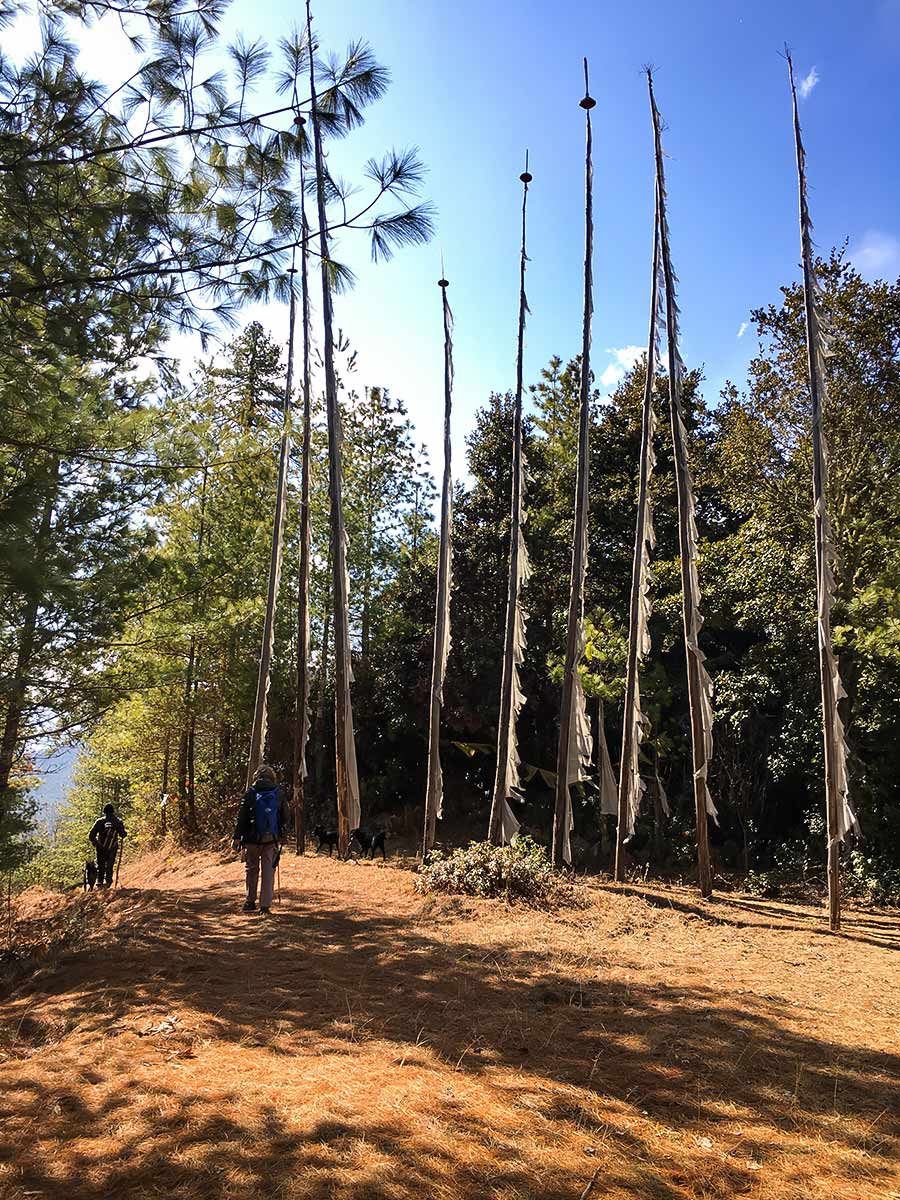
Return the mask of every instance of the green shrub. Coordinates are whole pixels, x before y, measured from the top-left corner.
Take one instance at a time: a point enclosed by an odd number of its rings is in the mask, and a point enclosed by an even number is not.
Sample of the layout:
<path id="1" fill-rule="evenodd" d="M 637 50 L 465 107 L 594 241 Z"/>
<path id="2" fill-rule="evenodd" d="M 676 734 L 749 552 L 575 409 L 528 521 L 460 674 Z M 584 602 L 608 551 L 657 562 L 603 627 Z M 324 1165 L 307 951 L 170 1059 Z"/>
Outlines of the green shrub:
<path id="1" fill-rule="evenodd" d="M 751 894 L 767 898 L 774 898 L 794 896 L 799 899 L 810 890 L 820 890 L 825 884 L 825 870 L 824 851 L 804 839 L 784 843 L 775 850 L 766 869 L 751 870 L 745 880 L 746 890 Z"/>
<path id="2" fill-rule="evenodd" d="M 801 899 L 811 888 L 820 893 L 827 887 L 826 879 L 824 850 L 817 857 L 805 842 L 786 843 L 775 853 L 770 869 L 763 871 L 751 871 L 745 879 L 745 889 L 752 894 L 766 898 L 795 897 Z M 900 906 L 900 870 L 882 856 L 865 854 L 860 849 L 853 849 L 841 859 L 842 892 L 847 898 L 865 903 L 884 906 Z"/>
<path id="3" fill-rule="evenodd" d="M 850 852 L 843 875 L 843 890 L 847 896 L 868 903 L 884 906 L 900 906 L 900 868 L 891 865 L 885 857 L 865 854 L 860 849 L 855 849 Z"/>
<path id="4" fill-rule="evenodd" d="M 545 903 L 562 898 L 563 888 L 543 848 L 528 837 L 521 837 L 508 846 L 497 847 L 487 842 L 475 842 L 446 854 L 434 852 L 420 870 L 416 882 L 418 891 L 492 898 L 519 899 L 534 903 Z"/>
<path id="5" fill-rule="evenodd" d="M 773 872 L 758 871 L 754 870 L 749 872 L 744 881 L 744 888 L 749 894 L 762 898 L 778 898 L 782 895 L 783 884 L 782 879 Z"/>

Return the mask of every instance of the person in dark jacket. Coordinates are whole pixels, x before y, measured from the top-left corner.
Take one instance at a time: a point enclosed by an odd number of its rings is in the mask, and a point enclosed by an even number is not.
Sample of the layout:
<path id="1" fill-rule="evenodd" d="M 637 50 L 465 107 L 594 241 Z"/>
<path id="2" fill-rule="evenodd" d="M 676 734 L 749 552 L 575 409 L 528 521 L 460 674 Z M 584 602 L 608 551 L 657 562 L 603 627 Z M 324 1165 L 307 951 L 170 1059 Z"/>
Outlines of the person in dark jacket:
<path id="1" fill-rule="evenodd" d="M 275 868 L 288 821 L 288 813 L 286 803 L 273 768 L 264 764 L 257 771 L 252 785 L 245 794 L 240 805 L 234 833 L 234 848 L 244 850 L 246 865 L 246 900 L 243 911 L 250 912 L 255 911 L 260 872 L 262 877 L 259 893 L 260 913 L 268 914 L 274 893 Z"/>
<path id="2" fill-rule="evenodd" d="M 114 868 L 120 845 L 120 841 L 126 839 L 127 835 L 123 822 L 116 816 L 113 804 L 107 804 L 103 810 L 103 815 L 94 823 L 89 834 L 89 840 L 96 850 L 97 870 L 97 881 L 99 886 L 108 888 L 112 885 Z"/>

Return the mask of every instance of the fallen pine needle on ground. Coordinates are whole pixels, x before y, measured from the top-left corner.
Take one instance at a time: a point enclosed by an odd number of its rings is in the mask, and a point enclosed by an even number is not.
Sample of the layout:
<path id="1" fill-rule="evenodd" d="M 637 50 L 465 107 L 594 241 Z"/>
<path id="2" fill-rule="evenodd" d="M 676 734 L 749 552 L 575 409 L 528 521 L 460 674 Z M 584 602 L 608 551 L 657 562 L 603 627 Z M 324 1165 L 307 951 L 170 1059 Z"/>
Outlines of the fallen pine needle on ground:
<path id="1" fill-rule="evenodd" d="M 0 1034 L 0 1197 L 78 1200 L 275 1197 L 329 1200 L 603 1198 L 810 1200 L 878 1200 L 900 1195 L 900 918 L 850 910 L 841 937 L 828 934 L 822 911 L 731 895 L 702 904 L 688 888 L 587 884 L 584 904 L 550 914 L 501 902 L 417 895 L 412 873 L 392 866 L 283 855 L 282 900 L 269 920 L 241 913 L 241 867 L 211 854 L 159 855 L 125 868 L 118 891 L 63 899 L 33 892 L 20 899 L 18 916 L 34 933 L 46 919 L 81 931 L 77 940 L 5 982 Z"/>

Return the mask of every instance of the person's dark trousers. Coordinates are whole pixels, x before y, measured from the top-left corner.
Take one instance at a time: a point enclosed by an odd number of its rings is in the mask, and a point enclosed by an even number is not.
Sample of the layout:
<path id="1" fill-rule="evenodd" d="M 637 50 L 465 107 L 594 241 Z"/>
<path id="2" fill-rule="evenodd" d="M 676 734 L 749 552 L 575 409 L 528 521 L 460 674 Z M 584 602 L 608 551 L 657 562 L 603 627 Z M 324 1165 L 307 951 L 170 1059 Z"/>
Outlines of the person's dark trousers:
<path id="1" fill-rule="evenodd" d="M 98 849 L 97 854 L 98 878 L 98 885 L 105 887 L 111 887 L 113 880 L 113 873 L 116 856 L 116 849 Z"/>
<path id="2" fill-rule="evenodd" d="M 261 908 L 268 909 L 273 901 L 275 878 L 275 864 L 277 843 L 272 842 L 260 845 L 250 844 L 246 846 L 246 881 L 248 906 L 256 902 L 260 870 L 262 874 L 262 881 L 259 895 Z"/>

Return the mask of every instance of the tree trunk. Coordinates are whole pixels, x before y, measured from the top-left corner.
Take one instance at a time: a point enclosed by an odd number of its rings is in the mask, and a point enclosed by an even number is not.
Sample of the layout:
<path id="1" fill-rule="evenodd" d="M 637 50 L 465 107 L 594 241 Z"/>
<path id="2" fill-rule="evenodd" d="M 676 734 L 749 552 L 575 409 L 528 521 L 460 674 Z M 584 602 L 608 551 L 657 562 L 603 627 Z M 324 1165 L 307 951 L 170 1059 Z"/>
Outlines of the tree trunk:
<path id="1" fill-rule="evenodd" d="M 34 649 L 39 598 L 35 596 L 28 600 L 17 646 L 16 662 L 9 692 L 8 703 L 0 746 L 0 817 L 4 816 L 10 800 L 10 780 L 18 746 L 20 728 L 26 700 L 28 673 Z"/>
<path id="2" fill-rule="evenodd" d="M 187 736 L 186 757 L 187 777 L 186 800 L 188 829 L 194 834 L 200 830 L 196 812 L 195 744 L 196 740 L 196 722 L 197 676 L 199 672 L 199 655 L 194 661 L 194 678 Z"/>
<path id="3" fill-rule="evenodd" d="M 274 646 L 275 621 L 281 572 L 287 480 L 290 454 L 295 312 L 295 300 L 293 286 L 293 268 L 291 268 L 291 291 L 289 313 L 288 353 L 275 506 L 273 518 L 268 586 L 256 697 L 246 780 L 247 789 L 251 786 L 264 755 L 267 729 L 267 704 L 271 673 L 271 662 Z"/>
<path id="4" fill-rule="evenodd" d="M 330 636 L 330 611 L 326 602 L 323 614 L 321 645 L 321 656 L 317 684 L 317 696 L 313 717 L 315 729 L 313 767 L 312 772 L 314 795 L 320 805 L 324 795 L 324 749 L 325 727 L 325 701 L 327 685 Z M 329 546 L 326 578 L 331 576 L 330 546 Z"/>
<path id="5" fill-rule="evenodd" d="M 188 661 L 186 669 L 183 696 L 184 709 L 182 726 L 179 737 L 178 774 L 179 823 L 181 831 L 187 830 L 193 832 L 193 827 L 189 814 L 193 807 L 193 801 L 189 799 L 191 786 L 190 777 L 190 755 L 191 704 L 193 697 L 193 682 L 196 654 L 196 637 L 192 634 L 190 638 Z"/>
<path id="6" fill-rule="evenodd" d="M 371 600 L 373 565 L 372 561 L 374 533 L 373 461 L 374 417 L 370 410 L 370 421 L 369 440 L 367 450 L 366 513 L 361 631 L 361 660 L 364 667 L 368 666 L 370 646 L 371 618 L 370 608 Z M 369 399 L 369 388 L 365 394 Z"/>
<path id="7" fill-rule="evenodd" d="M 16 660 L 8 695 L 7 707 L 0 744 L 0 819 L 5 815 L 10 801 L 10 781 L 18 747 L 22 720 L 26 705 L 28 679 L 35 647 L 38 614 L 43 596 L 38 590 L 27 599 L 16 651 Z M 37 563 L 42 563 L 50 537 L 53 514 L 58 496 L 59 459 L 52 462 L 48 477 L 48 490 L 41 516 L 34 547 L 34 558 Z"/>
<path id="8" fill-rule="evenodd" d="M 170 736 L 167 731 L 164 745 L 160 799 L 160 821 L 161 835 L 165 836 L 167 832 L 168 785 L 170 756 Z"/>
<path id="9" fill-rule="evenodd" d="M 234 739 L 234 728 L 228 716 L 225 690 L 233 674 L 237 657 L 238 639 L 237 630 L 231 630 L 224 655 L 222 700 L 223 710 L 219 732 L 219 766 L 221 777 L 219 792 L 220 801 L 223 806 L 228 798 L 231 782 L 228 769 L 233 749 Z"/>
<path id="10" fill-rule="evenodd" d="M 418 558 L 419 517 L 419 503 L 420 485 L 417 480 L 414 486 L 414 514 L 413 535 L 411 551 L 411 565 L 414 571 L 417 564 Z"/>
<path id="11" fill-rule="evenodd" d="M 334 360 L 333 318 L 331 288 L 329 277 L 329 248 L 325 192 L 325 168 L 315 80 L 315 59 L 310 0 L 306 2 L 308 42 L 310 47 L 309 74 L 314 142 L 323 306 L 324 357 L 327 419 L 329 439 L 329 490 L 331 506 L 331 540 L 334 611 L 335 670 L 335 741 L 339 850 L 341 857 L 347 856 L 351 826 L 360 822 L 359 793 L 350 687 L 352 673 L 351 665 L 345 535 L 342 505 L 342 470 L 341 425 Z"/>
<path id="12" fill-rule="evenodd" d="M 308 273 L 308 228 L 305 217 L 304 188 L 304 173 L 301 161 L 301 214 L 303 234 L 301 257 L 303 374 L 303 425 L 300 514 L 300 565 L 298 587 L 297 686 L 293 781 L 293 794 L 296 852 L 301 855 L 305 849 L 305 796 L 307 772 L 306 756 L 310 723 L 309 702 L 310 581 L 311 535 L 311 441 L 310 308 Z"/>
<path id="13" fill-rule="evenodd" d="M 196 635 L 192 631 L 189 642 L 189 652 L 183 691 L 184 714 L 179 743 L 178 772 L 179 818 L 180 829 L 195 834 L 198 830 L 196 818 L 193 753 L 195 722 L 197 647 Z M 208 465 L 204 464 L 202 477 L 197 552 L 198 573 L 201 566 L 206 532 L 206 498 L 208 479 Z M 195 592 L 192 602 L 192 624 L 196 622 L 200 609 L 200 596 Z"/>
<path id="14" fill-rule="evenodd" d="M 436 820 L 442 816 L 443 784 L 440 757 L 440 734 L 443 687 L 449 644 L 449 600 L 451 569 L 451 508 L 452 502 L 450 426 L 453 376 L 451 330 L 452 320 L 446 293 L 448 282 L 442 278 L 439 283 L 441 289 L 444 333 L 444 465 L 442 485 L 440 537 L 436 597 L 434 642 L 429 707 L 428 770 L 423 828 L 422 854 L 423 860 L 434 845 L 436 833 Z"/>

